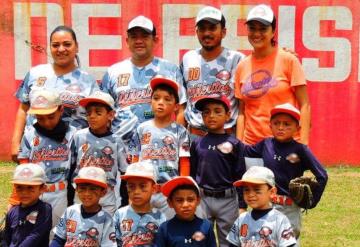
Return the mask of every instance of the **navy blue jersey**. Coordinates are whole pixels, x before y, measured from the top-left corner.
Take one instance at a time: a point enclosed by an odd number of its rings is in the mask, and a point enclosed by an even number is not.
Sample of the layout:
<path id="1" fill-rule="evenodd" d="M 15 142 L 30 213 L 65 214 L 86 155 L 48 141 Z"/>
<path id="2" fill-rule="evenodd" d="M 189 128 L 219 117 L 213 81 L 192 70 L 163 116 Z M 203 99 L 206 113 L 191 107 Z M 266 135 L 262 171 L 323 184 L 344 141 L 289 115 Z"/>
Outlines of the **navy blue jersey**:
<path id="1" fill-rule="evenodd" d="M 209 221 L 205 219 L 201 219 L 195 216 L 195 218 L 191 221 L 185 221 L 178 219 L 176 216 L 170 220 L 163 223 L 160 227 L 155 239 L 155 247 L 189 247 L 193 246 L 202 247 L 215 247 L 216 245 L 215 235 L 213 231 L 213 227 Z"/>
<path id="2" fill-rule="evenodd" d="M 18 246 L 27 246 L 48 247 L 49 243 L 49 236 L 52 225 L 52 212 L 51 205 L 40 200 L 35 204 L 28 207 L 22 207 L 19 205 L 13 207 L 7 214 L 6 219 L 5 234 L 5 238 L 6 242 L 9 247 Z"/>
<path id="3" fill-rule="evenodd" d="M 279 195 L 284 195 L 289 196 L 289 190 L 288 186 L 291 179 L 302 176 L 306 170 L 310 170 L 313 173 L 320 185 L 313 191 L 314 201 L 314 207 L 318 203 L 325 188 L 328 178 L 327 172 L 326 171 L 307 146 L 297 142 L 294 140 L 290 142 L 282 143 L 277 141 L 273 138 L 267 138 L 254 145 L 245 147 L 245 157 L 263 158 L 264 162 L 264 166 L 270 169 L 274 172 L 276 185 Z"/>
<path id="4" fill-rule="evenodd" d="M 190 150 L 191 174 L 200 187 L 208 190 L 219 191 L 225 190 L 233 187 L 233 183 L 241 178 L 245 171 L 246 170 L 244 156 L 244 144 L 233 136 L 228 134 L 220 134 L 208 133 L 206 136 L 197 138 L 192 142 Z M 238 190 L 239 194 L 239 207 L 246 207 L 240 190 Z"/>

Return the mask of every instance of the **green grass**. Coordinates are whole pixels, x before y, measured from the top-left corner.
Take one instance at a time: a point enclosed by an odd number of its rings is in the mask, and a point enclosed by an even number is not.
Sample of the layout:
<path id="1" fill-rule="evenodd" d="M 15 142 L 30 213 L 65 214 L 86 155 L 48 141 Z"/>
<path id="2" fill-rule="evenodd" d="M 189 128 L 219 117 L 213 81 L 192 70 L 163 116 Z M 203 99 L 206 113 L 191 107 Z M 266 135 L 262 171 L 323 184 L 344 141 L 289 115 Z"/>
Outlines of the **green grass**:
<path id="1" fill-rule="evenodd" d="M 360 168 L 353 168 L 343 166 L 336 168 L 328 168 L 329 177 L 329 181 L 322 198 L 320 202 L 315 209 L 309 210 L 303 217 L 303 226 L 301 234 L 301 245 L 304 247 L 327 247 L 332 246 L 336 247 L 347 246 L 360 246 L 360 236 L 359 232 L 360 226 L 360 198 L 359 194 L 360 184 Z M 13 163 L 0 163 L 0 212 L 4 212 L 7 205 L 7 199 L 10 193 L 11 187 L 10 181 L 14 167 Z"/>

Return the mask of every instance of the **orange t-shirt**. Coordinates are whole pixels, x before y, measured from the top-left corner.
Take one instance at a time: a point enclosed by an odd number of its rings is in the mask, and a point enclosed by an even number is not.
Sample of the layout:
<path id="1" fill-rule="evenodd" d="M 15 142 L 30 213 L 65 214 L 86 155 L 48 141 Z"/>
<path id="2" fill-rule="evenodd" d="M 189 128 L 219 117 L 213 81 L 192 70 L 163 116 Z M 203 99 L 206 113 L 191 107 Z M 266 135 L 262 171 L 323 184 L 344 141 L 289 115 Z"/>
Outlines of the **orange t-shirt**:
<path id="1" fill-rule="evenodd" d="M 263 139 L 272 135 L 269 125 L 270 119 L 270 112 L 273 107 L 279 104 L 289 103 L 298 106 L 294 91 L 294 86 L 306 85 L 305 75 L 298 58 L 282 49 L 276 48 L 272 54 L 263 59 L 256 59 L 251 55 L 247 57 L 238 64 L 235 75 L 235 96 L 241 100 L 244 104 L 245 125 L 244 136 L 245 143 L 250 144 L 254 144 Z"/>

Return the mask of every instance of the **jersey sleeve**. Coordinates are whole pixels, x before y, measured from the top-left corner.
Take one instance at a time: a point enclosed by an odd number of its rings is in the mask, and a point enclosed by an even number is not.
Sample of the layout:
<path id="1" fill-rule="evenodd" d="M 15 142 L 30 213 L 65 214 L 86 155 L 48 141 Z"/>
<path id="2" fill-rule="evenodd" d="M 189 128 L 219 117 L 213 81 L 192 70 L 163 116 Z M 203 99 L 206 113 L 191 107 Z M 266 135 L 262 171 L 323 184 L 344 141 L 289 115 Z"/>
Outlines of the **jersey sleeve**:
<path id="1" fill-rule="evenodd" d="M 128 164 L 126 158 L 127 157 L 126 153 L 126 149 L 124 144 L 120 137 L 116 139 L 117 145 L 117 149 L 118 167 L 118 171 L 123 172 L 125 172 L 127 168 Z"/>
<path id="2" fill-rule="evenodd" d="M 114 224 L 112 219 L 110 216 L 106 218 L 106 219 L 103 226 L 103 235 L 101 241 L 100 246 L 105 247 L 115 247 L 117 246 L 116 241 Z"/>
<path id="3" fill-rule="evenodd" d="M 122 233 L 120 227 L 120 221 L 121 219 L 119 210 L 117 210 L 114 215 L 113 218 L 114 225 L 115 231 L 116 240 L 119 246 L 122 246 L 121 237 L 122 237 Z"/>
<path id="4" fill-rule="evenodd" d="M 289 70 L 288 72 L 290 73 L 289 78 L 290 84 L 292 87 L 295 86 L 306 85 L 306 80 L 304 71 L 300 62 L 298 58 L 291 54 L 287 54 L 289 57 Z"/>
<path id="5" fill-rule="evenodd" d="M 61 238 L 66 240 L 67 237 L 66 232 L 66 223 L 68 215 L 68 209 L 66 209 L 64 213 L 60 219 L 59 223 L 58 224 L 53 230 L 54 234 Z"/>
<path id="6" fill-rule="evenodd" d="M 25 132 L 22 138 L 20 145 L 19 153 L 18 154 L 18 158 L 19 160 L 24 159 L 30 159 L 31 147 L 31 145 L 28 139 L 28 132 L 25 128 Z"/>
<path id="7" fill-rule="evenodd" d="M 196 178 L 198 163 L 198 161 L 196 149 L 196 140 L 198 139 L 196 139 L 191 143 L 190 150 L 190 175 L 196 182 Z"/>
<path id="8" fill-rule="evenodd" d="M 303 154 L 301 158 L 302 159 L 302 163 L 306 165 L 308 169 L 312 172 L 319 184 L 319 186 L 313 191 L 314 203 L 311 208 L 314 208 L 320 200 L 323 193 L 328 180 L 328 175 L 326 170 L 325 169 L 318 160 L 312 153 L 309 148 L 305 145 L 301 145 L 303 146 Z"/>
<path id="9" fill-rule="evenodd" d="M 226 238 L 228 242 L 236 246 L 241 246 L 240 238 L 239 237 L 239 233 L 241 222 L 241 215 L 234 223 L 229 232 Z"/>
<path id="10" fill-rule="evenodd" d="M 166 231 L 167 223 L 162 223 L 164 224 L 161 224 L 159 229 L 155 236 L 154 245 L 156 247 L 167 247 L 166 242 L 167 244 L 167 238 Z"/>
<path id="11" fill-rule="evenodd" d="M 109 94 L 114 98 L 112 99 L 116 100 L 116 95 L 113 94 L 116 92 L 113 92 L 111 84 L 111 78 L 108 70 L 104 75 L 99 85 L 99 89 L 104 92 Z"/>
<path id="12" fill-rule="evenodd" d="M 277 231 L 279 235 L 278 238 L 278 246 L 281 247 L 287 247 L 297 243 L 296 239 L 294 235 L 293 230 L 289 221 L 287 217 L 284 215 L 285 216 L 281 217 L 281 221 L 279 222 L 278 231 Z"/>
<path id="13" fill-rule="evenodd" d="M 29 96 L 31 89 L 29 84 L 30 72 L 28 72 L 25 77 L 23 81 L 21 83 L 15 94 L 16 98 L 22 103 L 26 103 L 29 104 Z"/>
<path id="14" fill-rule="evenodd" d="M 206 246 L 212 247 L 216 247 L 216 240 L 214 232 L 214 230 L 211 224 L 209 222 L 209 227 L 207 235 L 207 242 Z"/>
<path id="15" fill-rule="evenodd" d="M 179 143 L 179 157 L 190 157 L 190 140 L 188 132 L 183 126 L 180 126 Z"/>
<path id="16" fill-rule="evenodd" d="M 187 102 L 187 97 L 186 90 L 184 86 L 184 79 L 181 72 L 180 68 L 176 66 L 176 80 L 178 84 L 179 88 L 178 92 L 179 96 L 179 104 L 183 104 Z"/>
<path id="17" fill-rule="evenodd" d="M 253 145 L 245 145 L 245 149 L 244 153 L 245 157 L 256 158 L 262 158 L 262 156 L 264 145 L 264 141 L 261 141 Z"/>

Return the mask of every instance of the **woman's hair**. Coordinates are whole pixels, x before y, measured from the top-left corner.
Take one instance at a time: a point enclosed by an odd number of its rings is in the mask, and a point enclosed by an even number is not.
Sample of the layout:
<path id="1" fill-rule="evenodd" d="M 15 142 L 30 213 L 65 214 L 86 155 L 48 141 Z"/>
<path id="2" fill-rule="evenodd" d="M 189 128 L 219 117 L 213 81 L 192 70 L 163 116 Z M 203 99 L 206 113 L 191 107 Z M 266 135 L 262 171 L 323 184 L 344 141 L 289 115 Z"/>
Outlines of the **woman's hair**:
<path id="1" fill-rule="evenodd" d="M 276 28 L 276 18 L 275 15 L 271 24 L 272 31 L 275 32 Z M 271 45 L 274 46 L 277 44 L 277 41 L 276 41 L 274 36 L 271 40 Z"/>
<path id="2" fill-rule="evenodd" d="M 73 29 L 67 26 L 61 25 L 59 26 L 58 26 L 51 32 L 50 37 L 50 44 L 52 39 L 52 38 L 55 33 L 58 32 L 62 31 L 70 33 L 72 37 L 76 44 L 78 44 L 77 40 L 76 35 Z M 80 60 L 77 54 L 76 53 L 75 57 L 78 67 L 80 67 Z"/>

